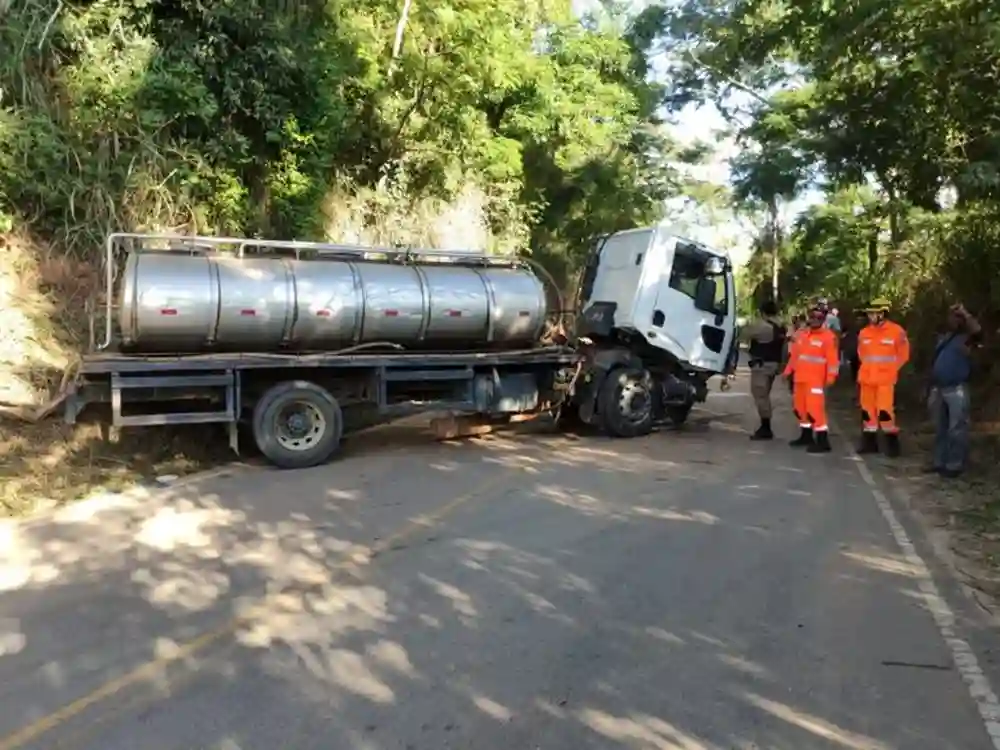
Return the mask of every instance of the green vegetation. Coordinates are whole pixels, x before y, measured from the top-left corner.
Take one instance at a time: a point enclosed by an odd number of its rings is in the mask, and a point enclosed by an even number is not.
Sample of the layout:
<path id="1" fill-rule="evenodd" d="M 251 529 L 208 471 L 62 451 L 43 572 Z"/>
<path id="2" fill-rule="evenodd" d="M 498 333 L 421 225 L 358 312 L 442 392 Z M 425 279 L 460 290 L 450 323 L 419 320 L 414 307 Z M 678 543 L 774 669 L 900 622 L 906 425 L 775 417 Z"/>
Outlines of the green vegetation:
<path id="1" fill-rule="evenodd" d="M 374 226 L 385 212 L 403 213 L 430 199 L 444 205 L 474 190 L 493 246 L 532 249 L 562 276 L 596 234 L 657 219 L 681 180 L 674 164 L 685 157 L 656 115 L 666 90 L 647 80 L 650 31 L 612 10 L 581 22 L 572 16 L 568 0 L 471 0 L 432 3 L 374 0 L 346 3 L 311 0 L 289 3 L 170 0 L 32 1 L 6 4 L 0 29 L 0 213 L 6 224 L 23 223 L 77 258 L 86 258 L 107 230 L 177 228 L 201 232 L 318 239 L 336 233 L 338 205 L 361 198 L 357 224 Z M 384 241 L 417 242 L 412 233 Z"/>
<path id="2" fill-rule="evenodd" d="M 1000 287 L 1000 104 L 992 94 L 1000 80 L 1000 9 L 970 0 L 920 0 L 888 4 L 872 0 L 844 5 L 815 0 L 799 2 L 691 0 L 673 9 L 652 10 L 679 63 L 670 96 L 675 105 L 707 99 L 720 103 L 745 149 L 734 163 L 734 194 L 744 210 L 757 210 L 762 216 L 758 251 L 748 271 L 748 282 L 758 296 L 769 295 L 776 286 L 783 301 L 793 305 L 820 293 L 849 308 L 876 293 L 890 296 L 921 334 L 940 322 L 944 306 L 959 299 L 988 323 L 995 322 Z M 782 226 L 780 208 L 810 188 L 820 190 L 825 198 L 790 226 Z M 742 107 L 731 105 L 735 99 L 750 102 Z"/>

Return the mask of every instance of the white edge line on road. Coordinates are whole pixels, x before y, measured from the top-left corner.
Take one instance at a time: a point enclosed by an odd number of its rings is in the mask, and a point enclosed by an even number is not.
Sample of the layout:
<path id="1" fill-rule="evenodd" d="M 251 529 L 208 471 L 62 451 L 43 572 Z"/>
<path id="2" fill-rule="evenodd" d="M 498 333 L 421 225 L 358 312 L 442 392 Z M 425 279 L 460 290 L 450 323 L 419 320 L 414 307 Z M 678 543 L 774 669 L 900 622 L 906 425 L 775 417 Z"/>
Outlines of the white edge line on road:
<path id="1" fill-rule="evenodd" d="M 994 748 L 1000 750 L 1000 701 L 986 677 L 970 644 L 958 636 L 955 627 L 956 616 L 939 591 L 923 558 L 919 555 L 886 496 L 878 486 L 873 475 L 865 462 L 849 444 L 845 442 L 847 453 L 855 464 L 862 478 L 869 488 L 878 508 L 886 521 L 896 542 L 908 563 L 917 571 L 919 577 L 918 588 L 923 596 L 960 675 L 965 683 L 983 721 Z"/>

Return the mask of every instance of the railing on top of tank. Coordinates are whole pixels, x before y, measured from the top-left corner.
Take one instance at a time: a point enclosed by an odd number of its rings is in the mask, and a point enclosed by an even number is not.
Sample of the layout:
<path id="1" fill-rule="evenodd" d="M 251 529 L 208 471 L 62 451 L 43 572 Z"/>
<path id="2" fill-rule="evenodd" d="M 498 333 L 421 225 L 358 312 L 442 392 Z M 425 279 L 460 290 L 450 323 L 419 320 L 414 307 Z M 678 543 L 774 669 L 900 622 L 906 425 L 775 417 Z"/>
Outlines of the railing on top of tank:
<path id="1" fill-rule="evenodd" d="M 94 321 L 91 321 L 91 349 L 106 350 L 111 346 L 114 335 L 114 287 L 118 273 L 117 251 L 123 246 L 130 252 L 152 251 L 157 252 L 217 253 L 244 257 L 249 250 L 254 254 L 293 254 L 296 260 L 302 259 L 303 253 L 317 259 L 362 260 L 383 260 L 389 262 L 433 262 L 457 265 L 523 265 L 528 261 L 515 255 L 492 255 L 476 252 L 469 252 L 405 248 L 387 248 L 314 242 L 156 233 L 135 233 L 119 232 L 108 235 L 105 248 L 105 299 L 104 303 L 105 325 L 104 339 L 99 346 L 94 346 Z"/>

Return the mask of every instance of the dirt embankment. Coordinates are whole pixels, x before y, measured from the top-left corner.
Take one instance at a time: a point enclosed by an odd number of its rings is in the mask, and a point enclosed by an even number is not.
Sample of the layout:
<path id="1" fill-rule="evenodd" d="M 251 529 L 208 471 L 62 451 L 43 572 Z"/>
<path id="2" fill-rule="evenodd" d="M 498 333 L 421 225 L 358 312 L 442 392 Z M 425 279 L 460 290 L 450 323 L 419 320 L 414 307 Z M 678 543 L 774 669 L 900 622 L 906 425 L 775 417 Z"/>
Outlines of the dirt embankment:
<path id="1" fill-rule="evenodd" d="M 204 428 L 136 430 L 117 444 L 103 441 L 100 426 L 94 423 L 69 426 L 62 421 L 57 397 L 72 375 L 76 361 L 89 340 L 88 303 L 100 286 L 97 270 L 87 264 L 70 261 L 24 233 L 0 235 L 0 516 L 20 515 L 76 499 L 95 489 L 120 487 L 150 476 L 184 473 L 213 465 L 229 457 L 225 439 L 205 441 Z"/>

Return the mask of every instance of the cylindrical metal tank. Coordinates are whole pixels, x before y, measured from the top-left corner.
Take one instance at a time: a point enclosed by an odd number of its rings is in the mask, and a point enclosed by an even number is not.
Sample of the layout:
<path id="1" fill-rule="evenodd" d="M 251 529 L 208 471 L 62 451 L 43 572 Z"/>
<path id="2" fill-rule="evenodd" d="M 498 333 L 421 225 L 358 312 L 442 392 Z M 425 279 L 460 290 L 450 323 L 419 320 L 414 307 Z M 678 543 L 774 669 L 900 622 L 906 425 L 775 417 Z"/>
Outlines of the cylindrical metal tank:
<path id="1" fill-rule="evenodd" d="M 118 298 L 118 322 L 123 347 L 147 352 L 178 353 L 216 349 L 254 351 L 303 351 L 334 350 L 362 343 L 389 342 L 420 349 L 495 348 L 532 345 L 540 335 L 548 309 L 543 284 L 528 269 L 491 266 L 476 267 L 441 263 L 406 264 L 321 259 L 299 260 L 277 257 L 239 257 L 149 251 L 129 254 L 125 264 Z"/>

